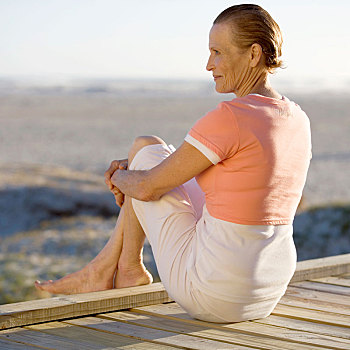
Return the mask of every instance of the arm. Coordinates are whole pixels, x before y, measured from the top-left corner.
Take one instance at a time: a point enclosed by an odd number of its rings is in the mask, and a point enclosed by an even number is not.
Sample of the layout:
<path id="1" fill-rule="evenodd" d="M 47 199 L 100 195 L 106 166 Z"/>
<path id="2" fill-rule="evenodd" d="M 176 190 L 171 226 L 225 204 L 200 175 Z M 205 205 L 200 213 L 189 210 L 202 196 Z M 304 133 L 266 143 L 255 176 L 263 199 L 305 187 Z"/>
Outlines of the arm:
<path id="1" fill-rule="evenodd" d="M 150 170 L 132 171 L 119 169 L 115 171 L 111 179 L 112 184 L 118 188 L 126 195 L 144 201 L 158 200 L 163 194 L 180 185 L 186 182 L 212 165 L 209 159 L 205 157 L 202 153 L 190 144 L 185 141 L 176 151 L 158 165 Z"/>

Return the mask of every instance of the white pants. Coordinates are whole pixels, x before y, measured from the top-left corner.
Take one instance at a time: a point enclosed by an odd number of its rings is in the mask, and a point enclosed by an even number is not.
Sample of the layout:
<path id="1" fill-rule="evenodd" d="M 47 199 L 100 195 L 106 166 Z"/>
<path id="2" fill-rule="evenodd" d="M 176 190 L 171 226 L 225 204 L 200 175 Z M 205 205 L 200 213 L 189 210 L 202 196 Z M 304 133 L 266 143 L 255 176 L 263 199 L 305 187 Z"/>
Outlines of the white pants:
<path id="1" fill-rule="evenodd" d="M 195 180 L 192 179 L 186 183 L 165 194 L 158 201 L 145 202 L 133 199 L 132 204 L 137 217 L 150 243 L 161 280 L 169 295 L 187 312 L 194 318 L 212 322 L 236 322 L 266 317 L 270 314 L 278 302 L 279 298 L 266 299 L 252 303 L 246 303 L 224 300 L 205 293 L 194 286 L 191 280 L 189 272 L 193 266 L 194 256 L 194 247 L 197 243 L 196 225 L 201 216 L 205 202 L 203 193 Z M 153 168 L 173 152 L 170 148 L 160 144 L 145 146 L 137 153 L 129 167 L 130 170 L 144 170 Z"/>

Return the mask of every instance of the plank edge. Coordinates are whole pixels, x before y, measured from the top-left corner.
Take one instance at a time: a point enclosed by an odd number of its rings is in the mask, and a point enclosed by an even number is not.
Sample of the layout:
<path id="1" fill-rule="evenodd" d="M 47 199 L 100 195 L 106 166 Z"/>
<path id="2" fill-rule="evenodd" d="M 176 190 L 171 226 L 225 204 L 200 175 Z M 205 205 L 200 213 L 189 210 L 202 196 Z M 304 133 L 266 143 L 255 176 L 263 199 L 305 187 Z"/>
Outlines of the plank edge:
<path id="1" fill-rule="evenodd" d="M 112 290 L 103 292 L 85 293 L 59 298 L 51 298 L 4 305 L 1 305 L 0 308 L 6 306 L 6 312 L 0 312 L 0 330 L 51 321 L 55 321 L 82 316 L 85 316 L 142 306 L 163 303 L 172 301 L 161 283 L 155 283 L 150 286 L 145 286 L 129 288 L 125 288 L 121 294 L 121 290 Z M 53 305 L 49 305 L 54 301 Z"/>
<path id="2" fill-rule="evenodd" d="M 343 254 L 341 255 L 331 256 L 322 258 L 306 260 L 297 262 L 296 270 L 290 282 L 290 283 L 304 281 L 309 279 L 326 277 L 334 275 L 339 275 L 350 272 L 350 254 Z"/>

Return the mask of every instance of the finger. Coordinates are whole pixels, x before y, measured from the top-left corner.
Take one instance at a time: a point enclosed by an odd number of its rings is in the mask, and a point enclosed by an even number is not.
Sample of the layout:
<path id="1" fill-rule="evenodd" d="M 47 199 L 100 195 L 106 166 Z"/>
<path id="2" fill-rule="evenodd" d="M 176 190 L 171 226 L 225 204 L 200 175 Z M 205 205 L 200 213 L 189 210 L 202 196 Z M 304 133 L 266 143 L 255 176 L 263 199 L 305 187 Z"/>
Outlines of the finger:
<path id="1" fill-rule="evenodd" d="M 128 168 L 128 160 L 124 160 L 126 161 L 121 162 L 119 166 L 120 169 L 124 169 L 124 170 Z"/>
<path id="2" fill-rule="evenodd" d="M 114 189 L 113 188 L 113 185 L 111 181 L 111 179 L 107 173 L 105 173 L 105 182 L 109 189 L 110 190 Z"/>
<path id="3" fill-rule="evenodd" d="M 118 168 L 111 176 L 110 181 L 112 185 L 112 186 L 117 187 L 115 186 L 115 182 L 117 179 L 117 172 L 120 171 L 122 171 Z"/>
<path id="4" fill-rule="evenodd" d="M 123 204 L 124 200 L 124 194 L 120 193 L 116 195 L 115 196 L 116 203 L 120 208 Z"/>
<path id="5" fill-rule="evenodd" d="M 108 187 L 110 191 L 111 190 L 112 192 L 113 186 L 113 185 L 110 180 L 110 179 L 105 178 L 105 183 Z"/>
<path id="6" fill-rule="evenodd" d="M 111 191 L 114 195 L 119 195 L 117 194 L 121 193 L 120 189 L 114 186 Z"/>
<path id="7" fill-rule="evenodd" d="M 112 177 L 111 176 L 119 167 L 120 162 L 117 160 L 113 160 L 110 165 L 110 166 L 105 173 L 105 177 L 108 178 Z"/>
<path id="8" fill-rule="evenodd" d="M 110 190 L 112 190 L 113 186 L 112 182 L 111 181 L 111 177 L 113 174 L 119 167 L 120 162 L 116 160 L 115 160 L 111 162 L 110 166 L 104 174 L 105 179 L 105 183 L 106 183 Z"/>

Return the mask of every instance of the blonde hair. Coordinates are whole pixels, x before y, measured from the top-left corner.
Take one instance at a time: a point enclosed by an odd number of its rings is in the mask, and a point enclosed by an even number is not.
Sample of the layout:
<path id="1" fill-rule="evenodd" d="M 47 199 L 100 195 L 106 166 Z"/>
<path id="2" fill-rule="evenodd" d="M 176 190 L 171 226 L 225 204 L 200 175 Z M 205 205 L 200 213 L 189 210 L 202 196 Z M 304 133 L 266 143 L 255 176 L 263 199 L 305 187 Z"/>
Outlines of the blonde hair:
<path id="1" fill-rule="evenodd" d="M 226 23 L 231 25 L 233 30 L 233 41 L 240 49 L 247 49 L 255 43 L 260 45 L 265 56 L 265 64 L 269 72 L 273 73 L 275 69 L 283 66 L 283 61 L 279 58 L 282 54 L 282 46 L 283 40 L 281 31 L 278 25 L 273 19 L 268 12 L 258 5 L 250 4 L 243 4 L 230 7 L 225 10 L 215 19 L 213 24 L 219 24 Z"/>

